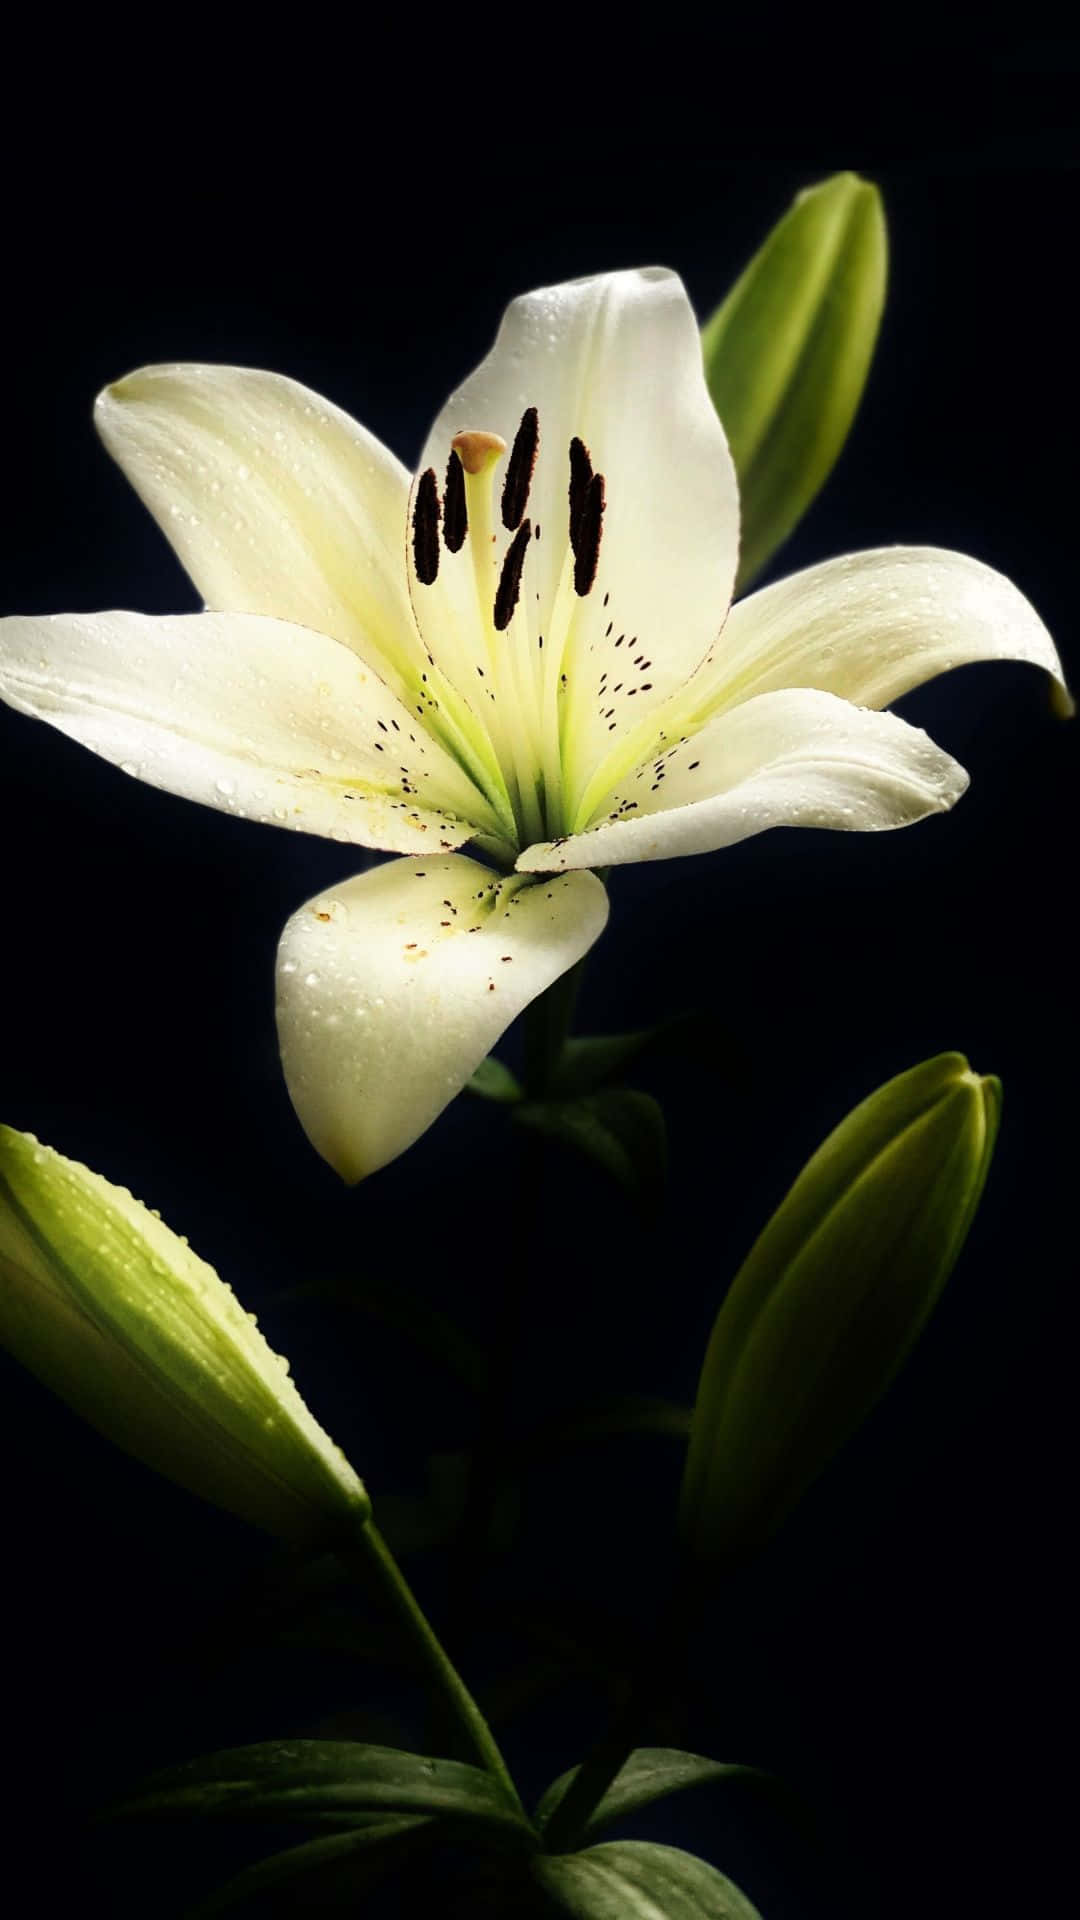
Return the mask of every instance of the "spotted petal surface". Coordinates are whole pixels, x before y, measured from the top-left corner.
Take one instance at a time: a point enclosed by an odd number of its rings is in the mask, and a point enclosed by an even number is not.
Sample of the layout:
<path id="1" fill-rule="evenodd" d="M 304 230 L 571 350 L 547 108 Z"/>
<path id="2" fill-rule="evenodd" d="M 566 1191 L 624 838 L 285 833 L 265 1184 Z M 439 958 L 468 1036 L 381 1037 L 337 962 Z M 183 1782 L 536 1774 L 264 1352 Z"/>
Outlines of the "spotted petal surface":
<path id="1" fill-rule="evenodd" d="M 531 883 L 522 876 L 501 876 L 467 857 L 397 860 L 343 883 L 308 902 L 287 923 L 278 952 L 277 1015 L 283 1069 L 297 1115 L 316 1150 L 351 1184 L 403 1152 L 453 1099 L 514 1017 L 586 952 L 604 928 L 608 910 L 606 892 L 596 876 L 584 872 Z"/>
<path id="2" fill-rule="evenodd" d="M 527 410 L 535 408 L 538 438 L 535 466 L 522 508 L 532 532 L 519 590 L 524 623 L 511 640 L 533 658 L 543 635 L 545 689 L 557 694 L 565 781 L 571 807 L 599 751 L 684 682 L 704 657 L 727 612 L 738 562 L 738 500 L 733 464 L 704 380 L 699 331 L 681 280 L 667 269 L 652 268 L 585 279 L 527 294 L 510 304 L 491 353 L 440 410 L 419 461 L 442 486 L 453 436 L 467 429 L 495 433 L 512 448 Z M 594 577 L 587 593 L 577 591 L 570 528 L 571 446 L 576 440 L 587 451 L 591 473 L 602 478 L 603 507 Z M 497 572 L 514 535 L 501 516 L 507 462 L 498 479 L 498 509 L 494 517 Z M 417 616 L 427 637 L 423 592 L 416 596 Z"/>
<path id="3" fill-rule="evenodd" d="M 714 850 L 779 825 L 870 831 L 906 825 L 952 806 L 967 786 L 967 773 L 922 732 L 893 715 L 868 711 L 820 691 L 791 689 L 758 696 L 715 718 L 697 735 L 668 747 L 638 770 L 611 799 L 610 819 L 589 831 L 525 851 L 517 863 L 522 871 L 554 871 L 668 857 Z"/>
<path id="4" fill-rule="evenodd" d="M 0 667 L 0 697 L 27 715 L 43 719 L 132 775 L 169 791 L 223 810 L 353 843 L 391 850 L 459 845 L 480 827 L 497 825 L 481 796 L 456 763 L 353 652 L 326 636 L 285 622 L 239 614 L 151 616 L 123 612 L 6 619 Z"/>

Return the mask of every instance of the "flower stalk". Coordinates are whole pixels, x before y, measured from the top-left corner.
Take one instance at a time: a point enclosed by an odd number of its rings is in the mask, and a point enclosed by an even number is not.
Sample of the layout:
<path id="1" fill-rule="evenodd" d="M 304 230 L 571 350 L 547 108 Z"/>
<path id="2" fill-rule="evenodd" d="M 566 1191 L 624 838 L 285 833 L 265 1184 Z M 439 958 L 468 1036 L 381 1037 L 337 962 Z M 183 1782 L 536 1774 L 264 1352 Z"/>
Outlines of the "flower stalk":
<path id="1" fill-rule="evenodd" d="M 498 1780 L 515 1811 L 525 1814 L 511 1775 L 487 1721 L 433 1629 L 381 1534 L 370 1520 L 358 1530 L 354 1543 L 338 1552 L 342 1564 L 368 1585 L 376 1588 L 415 1651 L 418 1662 L 449 1709 L 479 1763 Z"/>

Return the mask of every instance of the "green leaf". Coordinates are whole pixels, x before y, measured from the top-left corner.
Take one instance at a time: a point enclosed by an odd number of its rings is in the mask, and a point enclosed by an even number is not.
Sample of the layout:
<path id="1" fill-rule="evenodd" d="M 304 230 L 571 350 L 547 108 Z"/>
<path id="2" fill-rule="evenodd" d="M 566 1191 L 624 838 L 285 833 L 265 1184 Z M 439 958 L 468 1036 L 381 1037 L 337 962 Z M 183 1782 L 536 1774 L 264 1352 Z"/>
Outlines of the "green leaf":
<path id="1" fill-rule="evenodd" d="M 322 1279 L 274 1294 L 271 1305 L 284 1306 L 320 1301 L 365 1313 L 414 1342 L 477 1393 L 485 1392 L 488 1384 L 488 1363 L 479 1346 L 469 1338 L 450 1316 L 404 1286 L 397 1275 L 382 1277 L 368 1270 L 362 1277 Z"/>
<path id="2" fill-rule="evenodd" d="M 655 1212 L 661 1202 L 666 1176 L 666 1129 L 662 1109 L 653 1097 L 637 1090 L 607 1089 L 572 1099 L 525 1102 L 515 1110 L 515 1121 L 562 1144 L 601 1166 L 629 1195 L 645 1216 Z"/>
<path id="3" fill-rule="evenodd" d="M 151 1777 L 129 1799 L 109 1810 L 114 1817 L 205 1817 L 293 1819 L 309 1825 L 351 1825 L 374 1814 L 409 1813 L 458 1817 L 519 1834 L 526 1841 L 534 1841 L 533 1829 L 509 1803 L 496 1780 L 481 1769 L 463 1763 L 354 1742 L 300 1739 L 267 1742 L 204 1756 Z"/>
<path id="4" fill-rule="evenodd" d="M 444 1545 L 460 1531 L 468 1508 L 474 1455 L 464 1450 L 439 1450 L 429 1455 L 426 1462 L 427 1490 L 423 1495 L 379 1495 L 380 1528 L 397 1555 Z M 516 1533 L 521 1499 L 516 1485 L 500 1474 L 484 1536 L 492 1548 L 505 1548 Z"/>
<path id="5" fill-rule="evenodd" d="M 427 1489 L 423 1495 L 380 1495 L 379 1517 L 381 1530 L 396 1554 L 434 1547 L 444 1543 L 458 1531 L 467 1503 L 471 1455 L 465 1450 L 432 1451 L 425 1463 Z"/>
<path id="6" fill-rule="evenodd" d="M 588 1093 L 614 1079 L 649 1048 L 657 1030 L 647 1029 L 623 1034 L 569 1037 L 564 1043 L 563 1050 L 552 1076 L 551 1091 L 562 1096 Z"/>
<path id="7" fill-rule="evenodd" d="M 741 562 L 736 591 L 744 591 L 798 521 L 823 484 L 845 441 L 867 378 L 884 304 L 887 268 L 887 238 L 883 207 L 875 185 L 843 172 L 799 194 L 702 331 L 707 384 L 730 443 L 740 487 L 742 525 Z"/>
<path id="8" fill-rule="evenodd" d="M 978 1205 L 993 1151 L 1000 1107 L 1000 1084 L 972 1072 L 962 1055 L 946 1053 L 886 1082 L 848 1115 L 812 1157 L 746 1258 L 717 1316 L 700 1380 L 682 1491 L 680 1523 L 684 1544 L 696 1559 L 723 1564 L 739 1560 L 767 1539 L 885 1390 L 920 1333 L 953 1268 Z"/>
<path id="9" fill-rule="evenodd" d="M 515 1075 L 495 1055 L 490 1055 L 479 1064 L 466 1084 L 465 1091 L 494 1102 L 511 1103 L 520 1101 L 523 1097 L 523 1091 Z"/>
<path id="10" fill-rule="evenodd" d="M 551 1093 L 563 1097 L 588 1093 L 619 1079 L 632 1062 L 690 1055 L 695 1061 L 739 1081 L 745 1077 L 747 1064 L 741 1056 L 737 1038 L 726 1033 L 712 1013 L 696 1012 L 667 1019 L 652 1027 L 621 1034 L 572 1036 L 566 1040 L 552 1076 Z"/>
<path id="11" fill-rule="evenodd" d="M 653 1433 L 686 1441 L 692 1425 L 692 1410 L 657 1395 L 612 1395 L 604 1396 L 540 1423 L 528 1431 L 521 1442 L 520 1457 L 525 1461 L 546 1460 L 590 1441 L 624 1433 Z"/>
<path id="12" fill-rule="evenodd" d="M 582 1829 L 582 1838 L 587 1840 L 609 1823 L 671 1794 L 691 1787 L 734 1781 L 759 1782 L 770 1777 L 751 1767 L 719 1762 L 674 1748 L 636 1748 L 589 1816 Z M 577 1766 L 563 1774 L 548 1787 L 537 1806 L 534 1817 L 541 1833 L 581 1770 Z"/>
<path id="13" fill-rule="evenodd" d="M 189 1920 L 204 1920 L 258 1898 L 261 1911 L 279 1911 L 274 1895 L 285 1896 L 281 1912 L 309 1911 L 330 1906 L 355 1910 L 355 1897 L 406 1860 L 411 1864 L 417 1847 L 434 1837 L 438 1825 L 431 1817 L 394 1815 L 279 1851 L 238 1872 L 190 1911 Z"/>
<path id="14" fill-rule="evenodd" d="M 762 1920 L 757 1910 L 730 1880 L 707 1862 L 679 1849 L 642 1841 L 616 1841 L 566 1855 L 537 1855 L 531 1865 L 534 1878 L 557 1910 L 584 1920 L 713 1920 Z"/>

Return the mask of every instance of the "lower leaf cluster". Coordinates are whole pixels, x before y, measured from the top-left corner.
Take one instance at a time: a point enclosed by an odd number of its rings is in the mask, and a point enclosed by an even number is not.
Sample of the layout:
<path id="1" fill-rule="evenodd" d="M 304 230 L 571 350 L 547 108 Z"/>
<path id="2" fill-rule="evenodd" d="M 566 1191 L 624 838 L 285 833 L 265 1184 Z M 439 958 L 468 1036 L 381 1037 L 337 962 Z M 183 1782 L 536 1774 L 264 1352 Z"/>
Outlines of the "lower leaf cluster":
<path id="1" fill-rule="evenodd" d="M 110 1812 L 115 1820 L 286 1823 L 307 1837 L 257 1857 L 188 1909 L 191 1920 L 236 1910 L 269 1915 L 314 1911 L 402 1912 L 408 1909 L 444 1915 L 580 1916 L 580 1920 L 655 1920 L 658 1911 L 673 1920 L 760 1920 L 747 1897 L 714 1866 L 681 1849 L 636 1839 L 595 1840 L 613 1822 L 679 1789 L 737 1780 L 770 1787 L 769 1776 L 674 1749 L 637 1749 L 585 1821 L 573 1850 L 548 1851 L 544 1833 L 578 1775 L 576 1767 L 560 1777 L 544 1792 L 531 1820 L 513 1805 L 498 1782 L 479 1767 L 349 1740 L 268 1742 L 212 1754 L 153 1777 Z"/>

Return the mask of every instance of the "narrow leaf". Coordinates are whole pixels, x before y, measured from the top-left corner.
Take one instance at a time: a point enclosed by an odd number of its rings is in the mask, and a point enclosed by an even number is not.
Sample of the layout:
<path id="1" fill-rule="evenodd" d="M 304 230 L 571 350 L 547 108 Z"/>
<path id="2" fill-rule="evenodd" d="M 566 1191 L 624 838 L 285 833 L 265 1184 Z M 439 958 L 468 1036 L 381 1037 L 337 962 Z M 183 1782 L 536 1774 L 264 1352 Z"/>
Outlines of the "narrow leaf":
<path id="1" fill-rule="evenodd" d="M 489 1055 L 474 1071 L 464 1090 L 480 1097 L 499 1103 L 511 1103 L 520 1101 L 524 1096 L 519 1082 L 509 1068 L 494 1055 Z"/>
<path id="2" fill-rule="evenodd" d="M 628 1194 L 645 1216 L 655 1211 L 662 1197 L 666 1175 L 666 1129 L 662 1110 L 653 1096 L 631 1089 L 607 1089 L 573 1099 L 523 1102 L 515 1111 L 515 1121 L 558 1142 L 600 1165 Z"/>
<path id="3" fill-rule="evenodd" d="M 267 1742 L 208 1755 L 151 1777 L 127 1800 L 110 1810 L 115 1817 L 161 1817 L 165 1816 L 294 1819 L 310 1825 L 352 1824 L 357 1816 L 399 1812 L 460 1817 L 532 1836 L 532 1829 L 509 1804 L 494 1777 L 469 1765 L 360 1742 L 305 1740 Z"/>
<path id="4" fill-rule="evenodd" d="M 594 1809 L 582 1829 L 582 1838 L 590 1838 L 610 1823 L 671 1794 L 692 1787 L 726 1782 L 759 1781 L 768 1778 L 757 1769 L 741 1765 L 718 1762 L 695 1754 L 668 1748 L 636 1748 Z M 581 1770 L 575 1766 L 549 1785 L 535 1811 L 535 1822 L 542 1832 Z"/>
<path id="5" fill-rule="evenodd" d="M 613 1035 L 578 1035 L 567 1038 L 552 1078 L 551 1093 L 564 1097 L 587 1093 L 619 1080 L 631 1063 L 688 1056 L 701 1066 L 719 1072 L 729 1081 L 742 1084 L 749 1076 L 749 1061 L 743 1055 L 737 1037 L 725 1031 L 713 1013 L 695 1012 L 666 1019 L 652 1027 Z"/>
<path id="6" fill-rule="evenodd" d="M 368 1270 L 363 1276 L 314 1282 L 274 1294 L 271 1305 L 298 1305 L 313 1301 L 331 1302 L 336 1306 L 365 1313 L 414 1342 L 476 1393 L 485 1391 L 488 1379 L 487 1361 L 478 1345 L 443 1311 L 404 1286 L 397 1275 L 385 1279 Z"/>
<path id="7" fill-rule="evenodd" d="M 368 1825 L 325 1836 L 267 1856 L 228 1879 L 190 1911 L 189 1920 L 204 1920 L 257 1899 L 263 1911 L 265 1896 L 287 1895 L 289 1903 L 282 1911 L 307 1911 L 327 1905 L 327 1893 L 331 1904 L 353 1907 L 355 1896 L 398 1866 L 405 1855 L 411 1862 L 417 1845 L 433 1836 L 437 1823 L 425 1816 L 391 1816 Z"/>
<path id="8" fill-rule="evenodd" d="M 693 1410 L 658 1396 L 626 1394 L 605 1396 L 540 1423 L 524 1436 L 520 1451 L 523 1460 L 549 1460 L 553 1455 L 572 1450 L 584 1443 L 624 1433 L 652 1433 L 686 1441 L 691 1428 Z"/>

